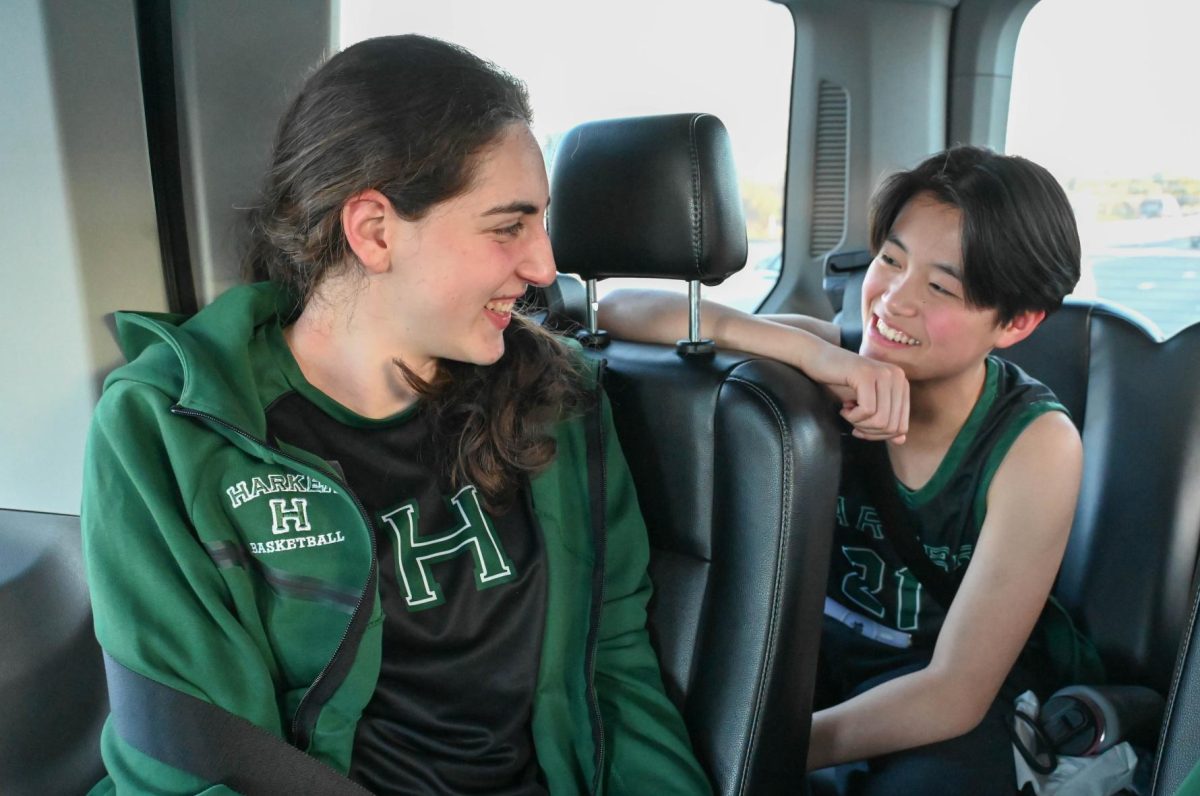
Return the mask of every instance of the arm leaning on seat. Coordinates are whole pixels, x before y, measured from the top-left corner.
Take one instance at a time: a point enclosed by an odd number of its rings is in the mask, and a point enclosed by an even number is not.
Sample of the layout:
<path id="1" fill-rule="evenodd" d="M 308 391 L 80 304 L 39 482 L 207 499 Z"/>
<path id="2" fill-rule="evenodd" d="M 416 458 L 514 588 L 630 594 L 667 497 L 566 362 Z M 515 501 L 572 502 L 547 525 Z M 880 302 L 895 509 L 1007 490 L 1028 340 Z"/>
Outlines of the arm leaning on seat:
<path id="1" fill-rule="evenodd" d="M 712 339 L 721 347 L 744 351 L 782 361 L 829 388 L 842 403 L 841 414 L 854 428 L 854 435 L 867 440 L 892 440 L 903 443 L 909 420 L 909 386 L 901 368 L 862 357 L 840 348 L 840 330 L 833 323 L 798 315 L 755 316 L 706 300 L 701 310 L 701 335 Z M 688 303 L 686 297 L 661 291 L 618 290 L 606 297 L 600 304 L 599 324 L 619 338 L 645 342 L 671 343 L 685 335 L 688 321 Z"/>
<path id="2" fill-rule="evenodd" d="M 988 511 L 971 564 L 939 635 L 930 667 L 881 685 L 853 699 L 814 715 L 808 767 L 814 769 L 955 737 L 979 723 L 1023 647 L 1045 603 L 1062 558 L 1073 515 L 1082 465 L 1080 435 L 1065 415 L 1053 411 L 1034 420 L 1016 440 L 995 475 L 987 495 Z M 811 378 L 830 387 L 843 402 L 842 415 L 855 426 L 857 436 L 901 442 L 907 429 L 908 385 L 899 369 L 846 352 L 831 344 L 830 323 L 788 316 L 781 320 L 755 317 L 708 302 L 702 308 L 702 334 L 725 346 L 775 358 L 797 367 Z M 601 304 L 601 324 L 618 337 L 665 343 L 674 340 L 687 323 L 687 300 L 682 296 L 644 291 L 617 291 Z"/>

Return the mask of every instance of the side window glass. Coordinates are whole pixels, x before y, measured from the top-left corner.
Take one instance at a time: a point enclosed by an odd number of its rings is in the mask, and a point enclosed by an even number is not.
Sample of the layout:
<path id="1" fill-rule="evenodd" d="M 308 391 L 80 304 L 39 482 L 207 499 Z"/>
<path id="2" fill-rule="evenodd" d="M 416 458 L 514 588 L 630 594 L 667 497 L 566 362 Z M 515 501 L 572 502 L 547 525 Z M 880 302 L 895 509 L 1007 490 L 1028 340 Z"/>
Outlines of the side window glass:
<path id="1" fill-rule="evenodd" d="M 1006 147 L 1009 153 L 1026 156 L 1050 169 L 1064 186 L 1075 208 L 1083 247 L 1083 277 L 1074 295 L 1108 300 L 1144 315 L 1168 337 L 1200 318 L 1200 148 L 1195 137 L 1200 125 L 1200 104 L 1193 102 L 1196 15 L 1193 5 L 1172 0 L 1147 0 L 1137 3 L 1096 3 L 1089 0 L 1041 0 L 1030 12 L 1020 32 L 1015 58 Z"/>
<path id="2" fill-rule="evenodd" d="M 794 31 L 788 9 L 767 0 L 654 0 L 616 0 L 584 7 L 564 4 L 557 0 L 530 0 L 516 13 L 508 6 L 456 0 L 424 4 L 396 3 L 391 0 L 343 0 L 340 4 L 339 43 L 342 48 L 370 36 L 415 32 L 453 41 L 498 64 L 527 83 L 535 115 L 534 130 L 550 165 L 557 142 L 574 125 L 595 119 L 699 111 L 718 115 L 729 129 L 740 178 L 749 242 L 748 265 L 720 286 L 705 289 L 705 296 L 752 312 L 778 281 L 782 243 L 783 198 Z M 606 280 L 598 284 L 600 293 L 630 284 L 686 292 L 686 283 L 663 280 Z"/>

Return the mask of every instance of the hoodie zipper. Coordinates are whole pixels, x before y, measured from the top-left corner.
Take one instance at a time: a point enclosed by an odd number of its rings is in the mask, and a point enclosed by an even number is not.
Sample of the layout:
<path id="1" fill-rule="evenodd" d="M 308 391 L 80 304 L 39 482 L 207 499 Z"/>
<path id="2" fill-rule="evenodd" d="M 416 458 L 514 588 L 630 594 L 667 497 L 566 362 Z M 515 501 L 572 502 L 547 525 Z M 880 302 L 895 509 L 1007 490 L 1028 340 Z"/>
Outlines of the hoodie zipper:
<path id="1" fill-rule="evenodd" d="M 370 542 L 370 565 L 366 583 L 353 610 L 351 617 L 331 657 L 308 688 L 299 703 L 291 724 L 292 744 L 305 752 L 310 742 L 310 728 L 302 725 L 301 720 L 307 710 L 310 698 L 327 676 L 342 652 L 352 629 L 359 620 L 363 608 L 372 589 L 377 569 L 377 552 L 375 531 L 369 515 L 361 501 L 345 482 L 334 474 L 300 460 L 294 457 L 224 420 L 210 414 L 186 408 L 177 404 L 169 410 L 174 414 L 199 419 L 227 429 L 282 458 L 294 463 L 298 469 L 308 468 L 320 473 L 340 486 L 351 499 L 359 512 L 367 529 Z"/>
<path id="2" fill-rule="evenodd" d="M 602 380 L 607 360 L 600 359 L 596 376 L 596 399 L 593 417 L 589 417 L 585 431 L 588 438 L 587 452 L 589 493 L 596 485 L 593 480 L 598 481 L 598 495 L 589 494 L 589 506 L 599 501 L 599 517 L 592 516 L 594 550 L 596 558 L 593 570 L 593 600 L 589 633 L 589 641 L 585 666 L 588 704 L 596 746 L 595 770 L 589 793 L 598 794 L 604 770 L 605 746 L 604 725 L 595 684 L 595 673 L 599 639 L 599 629 L 606 591 L 605 567 L 607 540 L 606 514 L 607 492 L 607 469 L 605 465 L 604 435 L 602 425 L 603 397 Z M 593 455 L 598 463 L 593 466 Z M 598 464 L 599 473 L 594 472 Z"/>

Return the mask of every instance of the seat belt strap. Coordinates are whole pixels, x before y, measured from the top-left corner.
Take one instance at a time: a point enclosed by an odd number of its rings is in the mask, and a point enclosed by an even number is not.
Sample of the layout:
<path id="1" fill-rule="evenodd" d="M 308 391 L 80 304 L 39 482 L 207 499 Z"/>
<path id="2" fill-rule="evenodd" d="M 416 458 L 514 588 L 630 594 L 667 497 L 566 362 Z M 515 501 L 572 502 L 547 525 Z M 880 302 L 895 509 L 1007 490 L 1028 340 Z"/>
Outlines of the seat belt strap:
<path id="1" fill-rule="evenodd" d="M 600 792 L 604 771 L 603 746 L 604 727 L 598 699 L 593 688 L 602 608 L 602 599 L 606 569 L 607 533 L 606 503 L 607 499 L 607 475 L 604 430 L 602 420 L 604 395 L 603 381 L 607 360 L 602 359 L 598 361 L 593 402 L 585 417 L 587 476 L 589 499 L 589 515 L 595 559 L 592 574 L 591 592 L 593 600 L 590 612 L 585 661 L 585 683 L 589 684 L 589 715 L 595 740 L 593 750 L 593 776 L 589 792 L 593 794 Z"/>
<path id="2" fill-rule="evenodd" d="M 900 558 L 932 598 L 948 613 L 962 577 L 962 571 L 952 574 L 939 568 L 928 558 L 919 540 L 919 533 L 911 513 L 902 503 L 896 488 L 895 477 L 888 459 L 886 444 L 882 442 L 867 442 L 849 436 L 851 454 L 865 475 L 868 490 L 883 524 L 885 536 Z"/>
<path id="3" fill-rule="evenodd" d="M 104 659 L 114 728 L 125 742 L 153 758 L 215 784 L 222 784 L 246 796 L 292 796 L 303 793 L 318 793 L 331 796 L 368 796 L 370 792 L 324 763 L 308 755 L 268 731 L 229 711 L 153 680 L 122 665 L 105 652 Z"/>

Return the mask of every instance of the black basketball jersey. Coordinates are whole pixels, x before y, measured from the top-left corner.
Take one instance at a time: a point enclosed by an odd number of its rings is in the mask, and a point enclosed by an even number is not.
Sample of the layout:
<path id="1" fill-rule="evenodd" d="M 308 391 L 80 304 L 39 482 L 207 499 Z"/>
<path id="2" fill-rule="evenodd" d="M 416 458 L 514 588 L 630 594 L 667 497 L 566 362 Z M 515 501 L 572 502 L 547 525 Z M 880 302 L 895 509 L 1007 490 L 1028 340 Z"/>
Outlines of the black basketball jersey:
<path id="1" fill-rule="evenodd" d="M 1046 386 L 1028 376 L 1017 366 L 996 357 L 987 358 L 985 383 L 978 401 L 931 479 L 918 490 L 910 490 L 897 480 L 897 487 L 913 518 L 923 551 L 935 565 L 951 573 L 964 568 L 971 559 L 987 510 L 986 498 L 993 476 L 1016 438 L 1033 419 L 1049 411 L 1067 411 Z M 944 609 L 926 595 L 923 587 L 890 544 L 863 474 L 856 471 L 852 456 L 845 456 L 839 495 L 827 594 L 837 602 L 887 627 L 912 634 L 915 645 L 932 645 L 945 617 Z"/>
<path id="2" fill-rule="evenodd" d="M 359 721 L 349 775 L 375 793 L 503 794 L 507 796 L 544 795 L 532 739 L 531 710 L 540 659 L 545 611 L 546 570 L 541 540 L 523 494 L 512 509 L 498 515 L 486 511 L 474 486 L 453 489 L 435 468 L 429 426 L 419 405 L 389 419 L 373 420 L 356 415 L 307 384 L 279 335 L 274 338 L 276 358 L 293 389 L 267 409 L 268 437 L 318 455 L 335 466 L 368 512 L 376 535 L 380 599 L 384 617 L 381 669 L 373 696 Z"/>

